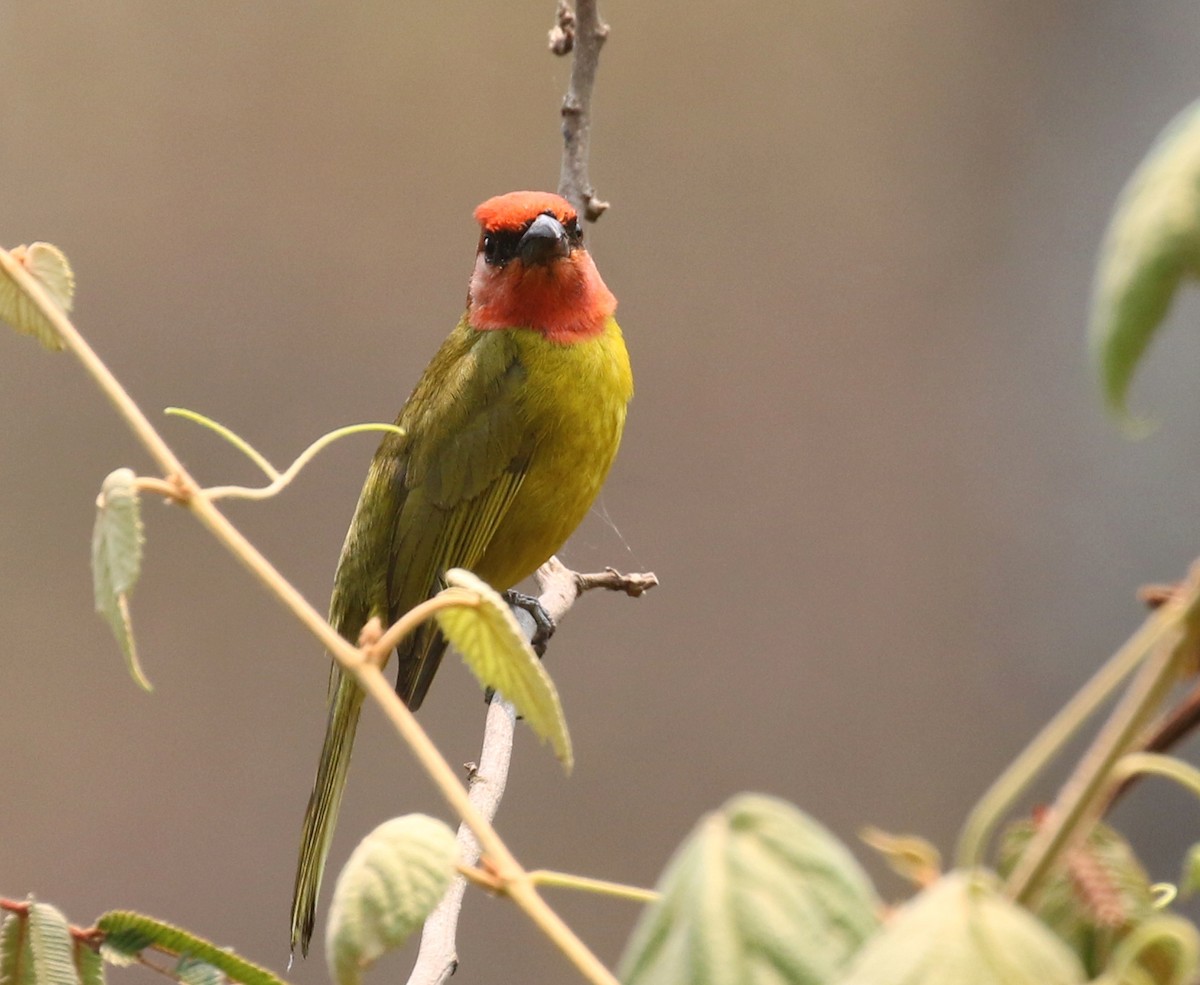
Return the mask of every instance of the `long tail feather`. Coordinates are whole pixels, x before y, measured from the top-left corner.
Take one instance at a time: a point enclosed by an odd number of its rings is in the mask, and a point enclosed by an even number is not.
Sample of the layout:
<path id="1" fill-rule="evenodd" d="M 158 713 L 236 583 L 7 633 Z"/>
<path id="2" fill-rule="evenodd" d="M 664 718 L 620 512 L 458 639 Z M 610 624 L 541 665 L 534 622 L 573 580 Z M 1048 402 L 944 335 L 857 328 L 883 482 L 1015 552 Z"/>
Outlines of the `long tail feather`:
<path id="1" fill-rule="evenodd" d="M 341 803 L 356 730 L 364 696 L 354 680 L 337 670 L 338 679 L 331 703 L 324 742 L 304 821 L 291 912 L 291 948 L 294 953 L 298 941 L 303 955 L 307 955 L 314 927 L 316 902 Z"/>
<path id="2" fill-rule="evenodd" d="M 398 660 L 397 677 L 395 687 L 397 694 L 414 713 L 421 705 L 442 659 L 447 643 L 434 622 L 430 620 L 415 631 L 410 643 L 397 650 Z"/>

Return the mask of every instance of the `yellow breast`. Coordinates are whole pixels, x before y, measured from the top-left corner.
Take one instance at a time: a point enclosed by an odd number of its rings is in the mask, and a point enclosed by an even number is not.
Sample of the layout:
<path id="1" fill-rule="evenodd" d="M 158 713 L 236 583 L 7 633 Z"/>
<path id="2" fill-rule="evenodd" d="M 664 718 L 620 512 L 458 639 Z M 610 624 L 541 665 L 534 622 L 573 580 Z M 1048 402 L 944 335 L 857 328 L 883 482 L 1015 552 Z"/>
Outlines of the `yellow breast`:
<path id="1" fill-rule="evenodd" d="M 479 575 L 499 589 L 510 587 L 529 575 L 564 543 L 590 509 L 609 471 L 618 448 L 633 387 L 630 364 L 619 325 L 610 317 L 601 336 L 572 344 L 554 343 L 531 330 L 509 330 L 527 376 L 522 391 L 521 409 L 531 433 L 538 435 L 537 446 L 524 481 L 476 569 Z"/>

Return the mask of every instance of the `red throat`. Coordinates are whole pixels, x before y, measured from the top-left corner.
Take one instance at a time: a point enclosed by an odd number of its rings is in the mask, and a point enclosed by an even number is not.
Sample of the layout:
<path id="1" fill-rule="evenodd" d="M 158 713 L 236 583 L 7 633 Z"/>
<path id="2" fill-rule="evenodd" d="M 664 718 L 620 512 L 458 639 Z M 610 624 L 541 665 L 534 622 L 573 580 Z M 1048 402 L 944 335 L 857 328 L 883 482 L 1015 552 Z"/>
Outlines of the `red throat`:
<path id="1" fill-rule="evenodd" d="M 602 333 L 606 320 L 615 312 L 616 300 L 603 281 L 589 255 L 581 248 L 576 248 L 569 256 L 548 265 L 527 268 L 518 260 L 500 268 L 488 267 L 481 254 L 471 280 L 468 321 L 476 330 L 492 330 L 529 326 L 551 340 L 563 343 L 586 340 Z"/>
<path id="2" fill-rule="evenodd" d="M 605 285 L 587 251 L 577 244 L 568 255 L 529 268 L 517 258 L 501 266 L 489 265 L 480 251 L 470 283 L 468 322 L 476 330 L 497 330 L 529 326 L 553 341 L 567 343 L 595 337 L 603 332 L 606 320 L 614 313 L 617 301 Z M 522 230 L 540 214 L 551 214 L 567 227 L 577 219 L 574 208 L 564 199 L 548 192 L 512 192 L 487 200 L 476 209 L 475 217 L 486 232 Z"/>

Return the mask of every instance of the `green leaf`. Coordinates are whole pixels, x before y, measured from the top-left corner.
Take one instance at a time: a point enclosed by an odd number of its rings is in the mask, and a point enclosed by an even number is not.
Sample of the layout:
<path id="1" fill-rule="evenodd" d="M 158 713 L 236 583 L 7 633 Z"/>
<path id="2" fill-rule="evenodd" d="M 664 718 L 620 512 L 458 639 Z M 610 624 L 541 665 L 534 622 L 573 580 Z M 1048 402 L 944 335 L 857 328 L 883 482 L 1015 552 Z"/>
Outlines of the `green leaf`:
<path id="1" fill-rule="evenodd" d="M 1076 985 L 1085 981 L 1085 973 L 1071 950 L 1032 914 L 1003 897 L 996 889 L 994 878 L 985 874 L 956 871 L 947 875 L 902 906 L 893 915 L 883 930 L 863 947 L 845 977 L 837 979 L 837 985 Z"/>
<path id="2" fill-rule="evenodd" d="M 106 985 L 104 966 L 103 958 L 97 949 L 82 941 L 74 940 L 74 963 L 81 985 Z"/>
<path id="3" fill-rule="evenodd" d="M 248 985 L 284 985 L 283 980 L 268 970 L 181 928 L 132 911 L 109 911 L 96 920 L 96 926 L 104 935 L 102 951 L 106 959 L 118 964 L 137 958 L 142 950 L 151 946 L 157 951 L 177 958 L 186 957 L 212 965 L 233 980 Z"/>
<path id="4" fill-rule="evenodd" d="M 79 985 L 74 959 L 74 944 L 66 918 L 59 910 L 47 903 L 31 903 L 29 914 L 29 942 L 34 964 L 34 978 L 37 985 Z"/>
<path id="5" fill-rule="evenodd" d="M 326 934 L 326 952 L 331 976 L 338 985 L 357 985 L 364 970 L 388 950 L 399 947 L 439 903 L 453 879 L 458 852 L 454 832 L 442 821 L 422 814 L 410 814 L 382 823 L 357 846 L 339 876 L 332 899 Z"/>
<path id="6" fill-rule="evenodd" d="M 1102 244 L 1095 276 L 1089 334 L 1091 347 L 1108 404 L 1124 418 L 1129 386 L 1138 363 L 1163 320 L 1183 277 L 1200 275 L 1200 101 L 1189 106 L 1168 125 L 1120 193 Z"/>
<path id="7" fill-rule="evenodd" d="M 135 474 L 128 467 L 113 471 L 104 481 L 98 501 L 92 543 L 92 567 L 96 611 L 108 621 L 125 656 L 128 670 L 135 681 L 147 692 L 153 689 L 139 663 L 129 615 L 128 598 L 139 577 L 142 557 L 143 533 Z"/>
<path id="8" fill-rule="evenodd" d="M 75 286 L 73 273 L 63 253 L 51 244 L 38 242 L 28 246 L 18 246 L 5 255 L 6 261 L 18 264 L 39 281 L 54 302 L 65 312 L 71 311 Z M 50 321 L 12 276 L 4 262 L 0 262 L 0 321 L 6 322 L 19 332 L 33 336 L 46 348 L 52 351 L 60 351 L 66 347 L 58 332 Z"/>
<path id="9" fill-rule="evenodd" d="M 791 805 L 774 797 L 739 795 L 701 821 L 670 862 L 658 885 L 662 898 L 645 909 L 622 958 L 618 976 L 625 985 L 820 985 L 831 982 L 878 928 L 879 901 L 867 877 L 847 848 L 822 826 Z"/>
<path id="10" fill-rule="evenodd" d="M 541 662 L 534 653 L 502 596 L 471 572 L 456 567 L 445 573 L 446 584 L 473 592 L 478 598 L 478 605 L 463 605 L 439 610 L 435 615 L 443 634 L 460 653 L 473 673 L 483 686 L 493 688 L 510 701 L 538 737 L 548 741 L 568 774 L 574 764 L 571 741 L 556 688 Z"/>
<path id="11" fill-rule="evenodd" d="M 1134 926 L 1156 914 L 1154 895 L 1149 878 L 1126 839 L 1110 826 L 1099 822 L 1089 833 L 1085 840 L 1066 854 L 1059 871 L 1050 877 L 1038 895 L 1033 912 L 1080 956 L 1089 974 L 1097 974 L 1108 960 L 1117 941 Z M 1002 837 L 997 868 L 1002 877 L 1007 877 L 1014 869 L 1037 830 L 1037 821 L 1023 820 L 1009 826 Z"/>
<path id="12" fill-rule="evenodd" d="M 176 964 L 173 974 L 183 985 L 224 985 L 229 979 L 219 969 L 208 963 L 185 955 Z"/>
<path id="13" fill-rule="evenodd" d="M 0 985 L 36 985 L 36 980 L 33 956 L 31 948 L 26 917 L 21 914 L 9 912 L 0 926 Z"/>

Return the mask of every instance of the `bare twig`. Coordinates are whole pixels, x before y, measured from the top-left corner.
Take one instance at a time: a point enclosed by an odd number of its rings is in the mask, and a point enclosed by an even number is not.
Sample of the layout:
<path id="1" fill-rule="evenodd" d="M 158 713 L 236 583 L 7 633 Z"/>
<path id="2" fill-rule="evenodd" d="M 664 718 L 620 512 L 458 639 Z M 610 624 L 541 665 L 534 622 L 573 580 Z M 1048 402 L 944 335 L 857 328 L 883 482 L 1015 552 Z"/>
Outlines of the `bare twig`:
<path id="1" fill-rule="evenodd" d="M 565 613 L 582 593 L 598 588 L 614 591 L 620 591 L 632 597 L 638 597 L 658 584 L 658 578 L 652 573 L 634 573 L 625 575 L 610 567 L 601 572 L 582 574 L 568 568 L 554 555 L 538 571 L 537 576 L 541 593 L 540 600 L 548 615 L 557 622 L 557 612 Z"/>
<path id="2" fill-rule="evenodd" d="M 576 21 L 575 14 L 568 0 L 558 0 L 556 12 L 556 23 L 549 33 L 549 47 L 551 52 L 558 56 L 564 56 L 572 51 L 574 45 Z"/>
<path id="3" fill-rule="evenodd" d="M 564 145 L 558 193 L 570 201 L 587 220 L 595 222 L 610 204 L 597 198 L 590 180 L 588 167 L 591 124 L 591 104 L 600 50 L 608 36 L 609 26 L 600 19 L 596 0 L 576 0 L 576 11 L 572 13 L 568 0 L 559 0 L 555 27 L 550 33 L 550 48 L 557 56 L 573 52 L 571 76 L 561 110 Z"/>
<path id="4" fill-rule="evenodd" d="M 498 694 L 489 706 L 480 761 L 472 771 L 469 786 L 469 799 L 480 815 L 490 821 L 494 818 L 505 789 L 510 765 L 516 716 L 512 706 Z M 407 985 L 445 985 L 458 966 L 456 944 L 457 925 L 466 887 L 466 879 L 460 875 L 425 924 L 417 959 Z M 556 623 L 562 619 L 583 591 L 601 587 L 639 595 L 659 583 L 653 573 L 622 575 L 611 568 L 601 573 L 579 575 L 553 556 L 538 570 L 539 602 Z M 481 858 L 480 846 L 468 825 L 460 824 L 457 836 L 460 865 L 473 866 Z M 536 629 L 533 618 L 522 609 L 514 608 L 514 613 L 527 638 L 532 639 Z M 536 881 L 531 872 L 524 877 Z"/>
<path id="5" fill-rule="evenodd" d="M 506 785 L 511 755 L 516 716 L 511 704 L 497 696 L 488 707 L 481 759 L 471 776 L 469 798 L 481 815 L 491 821 L 495 816 Z M 461 875 L 456 878 L 438 906 L 425 922 L 418 955 L 407 985 L 443 985 L 456 971 L 458 964 L 456 945 L 457 924 L 466 888 L 466 879 Z M 456 835 L 460 864 L 474 865 L 481 853 L 478 841 L 466 824 L 461 824 Z M 523 616 L 532 623 L 531 617 L 518 611 L 518 620 Z"/>

